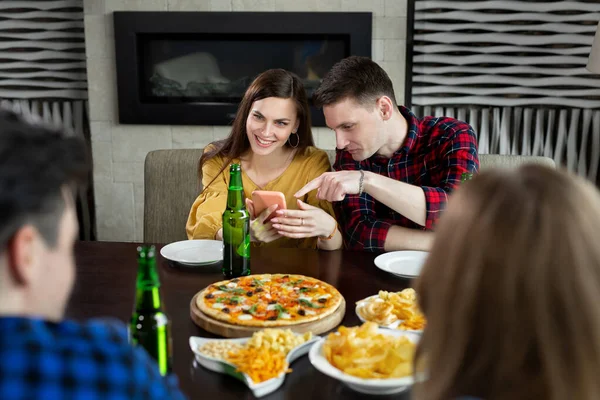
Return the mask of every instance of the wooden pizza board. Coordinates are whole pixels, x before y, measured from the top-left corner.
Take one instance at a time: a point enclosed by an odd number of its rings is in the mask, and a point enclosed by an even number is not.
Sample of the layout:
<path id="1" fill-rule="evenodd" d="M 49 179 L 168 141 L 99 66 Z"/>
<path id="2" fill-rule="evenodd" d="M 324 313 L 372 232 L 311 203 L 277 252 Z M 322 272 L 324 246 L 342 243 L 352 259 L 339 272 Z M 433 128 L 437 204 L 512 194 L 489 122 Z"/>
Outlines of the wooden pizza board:
<path id="1" fill-rule="evenodd" d="M 198 292 L 192 299 L 190 305 L 190 315 L 195 324 L 207 331 L 220 336 L 228 338 L 233 338 L 250 337 L 253 333 L 263 329 L 266 327 L 260 327 L 240 326 L 217 320 L 203 313 L 196 305 L 196 299 L 199 294 Z M 316 335 L 332 330 L 340 324 L 345 314 L 346 308 L 346 303 L 342 296 L 342 301 L 338 308 L 331 314 L 322 319 L 296 325 L 282 326 L 283 329 L 290 329 L 294 332 L 299 333 L 311 332 Z"/>

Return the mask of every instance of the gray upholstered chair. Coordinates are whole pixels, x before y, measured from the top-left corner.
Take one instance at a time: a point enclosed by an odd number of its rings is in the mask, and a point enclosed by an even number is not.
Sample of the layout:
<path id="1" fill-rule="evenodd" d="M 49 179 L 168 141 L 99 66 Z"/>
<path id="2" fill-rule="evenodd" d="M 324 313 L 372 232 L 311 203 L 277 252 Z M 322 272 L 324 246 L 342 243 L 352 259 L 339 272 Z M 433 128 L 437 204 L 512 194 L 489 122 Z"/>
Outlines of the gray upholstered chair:
<path id="1" fill-rule="evenodd" d="M 547 157 L 539 156 L 504 155 L 490 154 L 479 154 L 480 166 L 480 170 L 484 170 L 490 168 L 509 167 L 517 167 L 523 164 L 530 163 L 542 164 L 551 167 L 555 167 L 555 163 L 553 159 Z M 335 150 L 326 150 L 331 163 L 333 165 L 335 158 Z"/>
<path id="2" fill-rule="evenodd" d="M 145 184 L 144 203 L 144 241 L 148 243 L 168 243 L 186 239 L 185 226 L 191 205 L 202 188 L 197 176 L 198 161 L 204 149 L 175 149 L 173 150 L 159 150 L 148 153 L 145 162 L 144 180 Z M 526 163 L 538 163 L 554 167 L 554 161 L 546 157 L 499 155 L 491 155 L 481 154 L 480 158 L 481 170 L 500 167 L 514 167 Z M 326 151 L 333 165 L 335 158 L 335 150 Z"/>
<path id="3" fill-rule="evenodd" d="M 187 239 L 185 227 L 191 206 L 202 189 L 197 174 L 198 161 L 203 153 L 203 149 L 175 149 L 173 150 L 160 150 L 149 152 L 145 159 L 144 176 L 144 243 L 167 243 Z"/>
<path id="4" fill-rule="evenodd" d="M 524 164 L 529 164 L 531 163 L 545 165 L 549 167 L 555 168 L 555 161 L 549 157 L 539 156 L 504 155 L 492 154 L 479 154 L 480 166 L 480 171 L 482 171 L 491 168 L 510 168 L 517 167 Z"/>

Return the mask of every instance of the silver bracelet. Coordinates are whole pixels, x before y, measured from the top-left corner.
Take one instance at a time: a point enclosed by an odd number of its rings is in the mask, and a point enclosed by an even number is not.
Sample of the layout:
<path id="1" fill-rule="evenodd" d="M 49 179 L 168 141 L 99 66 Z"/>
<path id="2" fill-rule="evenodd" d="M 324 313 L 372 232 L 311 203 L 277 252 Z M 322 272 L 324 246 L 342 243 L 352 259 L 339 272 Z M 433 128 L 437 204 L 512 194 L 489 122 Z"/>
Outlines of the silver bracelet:
<path id="1" fill-rule="evenodd" d="M 359 181 L 359 192 L 358 194 L 359 196 L 362 195 L 364 187 L 363 188 L 364 178 L 364 172 L 365 171 L 361 170 L 359 171 L 361 175 Z"/>

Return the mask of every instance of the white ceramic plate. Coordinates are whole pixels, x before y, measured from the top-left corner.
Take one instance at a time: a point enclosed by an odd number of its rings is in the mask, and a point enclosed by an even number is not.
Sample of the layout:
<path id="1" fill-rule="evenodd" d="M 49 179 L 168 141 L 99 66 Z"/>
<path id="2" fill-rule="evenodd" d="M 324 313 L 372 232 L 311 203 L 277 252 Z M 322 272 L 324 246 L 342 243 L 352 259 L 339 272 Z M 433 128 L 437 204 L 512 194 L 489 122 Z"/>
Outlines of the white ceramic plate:
<path id="1" fill-rule="evenodd" d="M 367 322 L 367 320 L 363 318 L 361 314 L 359 309 L 369 300 L 373 298 L 378 298 L 378 295 L 374 295 L 364 299 L 360 301 L 356 304 L 355 312 L 361 322 Z M 378 325 L 381 327 L 389 329 L 397 329 L 400 324 L 401 324 L 402 320 L 398 320 L 392 324 L 386 325 Z M 422 330 L 399 329 L 400 332 L 408 332 L 418 334 L 422 334 Z"/>
<path id="2" fill-rule="evenodd" d="M 172 243 L 161 248 L 160 252 L 163 257 L 169 260 L 182 264 L 191 266 L 213 264 L 223 260 L 223 245 L 222 241 L 212 240 L 186 240 Z"/>
<path id="3" fill-rule="evenodd" d="M 215 372 L 224 373 L 239 379 L 251 389 L 255 397 L 261 397 L 271 393 L 278 389 L 284 382 L 286 374 L 283 371 L 279 376 L 260 383 L 254 383 L 248 375 L 236 371 L 236 367 L 232 364 L 223 360 L 207 356 L 199 351 L 199 348 L 208 342 L 215 341 L 228 341 L 235 343 L 243 344 L 249 340 L 249 338 L 231 339 L 213 339 L 198 337 L 190 337 L 189 342 L 191 348 L 195 355 L 197 362 L 204 367 Z M 318 335 L 310 340 L 296 347 L 290 351 L 286 357 L 289 366 L 300 357 L 308 353 L 312 345 L 320 339 Z"/>
<path id="4" fill-rule="evenodd" d="M 414 278 L 418 276 L 425 261 L 429 253 L 422 251 L 395 251 L 382 254 L 375 258 L 374 262 L 377 267 L 385 271 L 404 278 Z"/>
<path id="5" fill-rule="evenodd" d="M 346 374 L 329 363 L 325 357 L 322 349 L 325 339 L 323 338 L 313 345 L 309 353 L 309 357 L 310 361 L 315 368 L 326 375 L 346 383 L 352 389 L 361 393 L 377 395 L 384 395 L 398 393 L 406 390 L 412 386 L 414 382 L 414 376 L 409 376 L 400 378 L 382 379 L 365 379 Z M 379 332 L 388 335 L 400 337 L 405 336 L 412 342 L 417 344 L 420 339 L 420 335 L 403 331 L 396 331 L 385 329 L 379 329 Z"/>

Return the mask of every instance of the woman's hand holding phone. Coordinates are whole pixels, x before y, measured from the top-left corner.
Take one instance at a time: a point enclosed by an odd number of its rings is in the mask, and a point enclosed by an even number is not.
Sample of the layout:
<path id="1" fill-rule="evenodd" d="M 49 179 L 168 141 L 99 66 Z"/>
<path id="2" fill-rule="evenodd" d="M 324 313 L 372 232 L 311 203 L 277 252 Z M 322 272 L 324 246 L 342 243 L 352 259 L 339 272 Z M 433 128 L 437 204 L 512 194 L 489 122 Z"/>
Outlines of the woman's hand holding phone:
<path id="1" fill-rule="evenodd" d="M 280 210 L 276 211 L 276 217 L 271 220 L 273 228 L 282 236 L 297 239 L 311 237 L 327 237 L 337 228 L 337 222 L 333 217 L 323 210 L 305 203 L 298 199 L 297 203 L 299 210 Z"/>
<path id="2" fill-rule="evenodd" d="M 246 199 L 246 207 L 251 217 L 250 225 L 251 241 L 256 241 L 268 243 L 278 239 L 282 237 L 273 226 L 272 222 L 266 220 L 278 209 L 278 204 L 274 204 L 262 211 L 258 217 L 255 214 L 254 202 L 250 199 Z"/>

